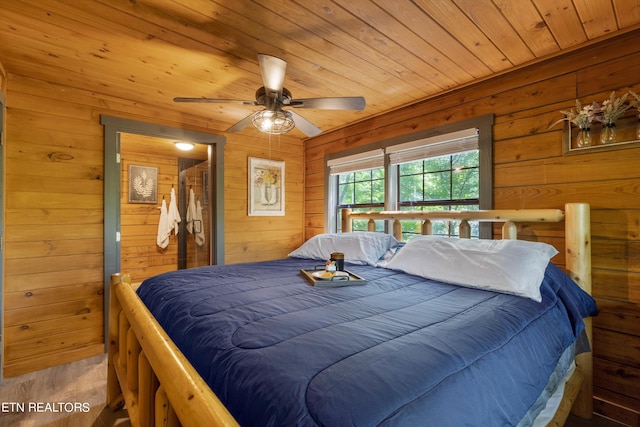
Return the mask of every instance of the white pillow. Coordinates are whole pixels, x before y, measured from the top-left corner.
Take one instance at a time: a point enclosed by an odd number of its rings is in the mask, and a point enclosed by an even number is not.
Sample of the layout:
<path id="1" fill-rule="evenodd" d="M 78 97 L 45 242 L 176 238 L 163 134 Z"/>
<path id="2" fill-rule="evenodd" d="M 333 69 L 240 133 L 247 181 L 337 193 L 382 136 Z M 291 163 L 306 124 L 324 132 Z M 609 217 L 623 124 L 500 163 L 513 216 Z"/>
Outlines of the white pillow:
<path id="1" fill-rule="evenodd" d="M 410 240 L 387 264 L 386 268 L 403 271 L 412 274 L 444 282 L 522 296 L 541 302 L 540 288 L 546 268 L 551 258 L 559 252 L 554 247 L 545 243 L 516 240 L 486 240 L 450 238 L 434 236 L 417 236 Z"/>
<path id="2" fill-rule="evenodd" d="M 332 252 L 343 252 L 345 257 L 345 262 L 373 265 L 386 253 L 389 248 L 399 242 L 392 236 L 384 233 L 370 232 L 353 232 L 351 233 L 330 233 L 317 235 L 311 238 L 298 248 L 289 254 L 290 257 L 303 258 L 308 258 L 322 260 L 328 260 Z"/>

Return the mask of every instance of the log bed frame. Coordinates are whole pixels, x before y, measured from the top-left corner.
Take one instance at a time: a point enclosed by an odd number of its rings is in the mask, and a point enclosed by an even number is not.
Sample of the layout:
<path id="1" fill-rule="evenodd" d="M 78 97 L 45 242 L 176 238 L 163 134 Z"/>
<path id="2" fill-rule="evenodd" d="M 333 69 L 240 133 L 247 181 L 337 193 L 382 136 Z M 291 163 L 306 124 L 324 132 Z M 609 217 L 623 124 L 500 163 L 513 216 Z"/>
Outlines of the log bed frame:
<path id="1" fill-rule="evenodd" d="M 111 294 L 109 314 L 107 404 L 114 411 L 126 405 L 132 426 L 238 426 L 236 421 L 152 316 L 135 292 L 137 285 L 123 281 L 120 273 L 111 275 Z M 431 220 L 460 221 L 460 237 L 470 237 L 469 220 L 502 223 L 502 238 L 515 239 L 517 234 L 517 222 L 565 222 L 565 239 L 566 273 L 584 289 L 591 294 L 591 262 L 590 207 L 584 203 L 568 203 L 564 211 L 556 209 L 504 210 L 453 212 L 352 212 L 348 209 L 343 211 L 343 232 L 351 232 L 353 219 L 369 219 L 368 228 L 375 230 L 375 220 L 393 220 L 393 235 L 400 241 L 402 233 L 401 220 L 421 220 L 423 234 L 431 234 Z M 570 412 L 582 418 L 591 418 L 593 411 L 592 384 L 592 359 L 590 352 L 576 356 L 576 370 L 566 384 L 563 399 L 550 426 L 563 426 Z M 591 319 L 585 319 L 587 336 L 591 342 Z"/>

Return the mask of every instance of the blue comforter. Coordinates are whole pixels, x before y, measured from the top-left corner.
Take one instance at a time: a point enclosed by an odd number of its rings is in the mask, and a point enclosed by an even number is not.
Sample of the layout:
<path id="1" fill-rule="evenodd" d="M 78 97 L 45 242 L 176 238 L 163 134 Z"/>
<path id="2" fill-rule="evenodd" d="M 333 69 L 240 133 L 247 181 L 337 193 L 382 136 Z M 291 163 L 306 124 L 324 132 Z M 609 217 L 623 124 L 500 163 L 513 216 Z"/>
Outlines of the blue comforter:
<path id="1" fill-rule="evenodd" d="M 517 424 L 542 391 L 561 354 L 573 342 L 584 326 L 581 318 L 596 313 L 595 302 L 554 265 L 550 263 L 542 287 L 543 303 L 519 297 L 445 284 L 382 268 L 350 265 L 346 268 L 368 279 L 366 285 L 331 288 L 314 288 L 300 275 L 300 268 L 312 269 L 317 261 L 292 259 L 267 262 L 217 266 L 171 272 L 146 280 L 137 292 L 165 330 L 242 426 L 504 426 Z"/>

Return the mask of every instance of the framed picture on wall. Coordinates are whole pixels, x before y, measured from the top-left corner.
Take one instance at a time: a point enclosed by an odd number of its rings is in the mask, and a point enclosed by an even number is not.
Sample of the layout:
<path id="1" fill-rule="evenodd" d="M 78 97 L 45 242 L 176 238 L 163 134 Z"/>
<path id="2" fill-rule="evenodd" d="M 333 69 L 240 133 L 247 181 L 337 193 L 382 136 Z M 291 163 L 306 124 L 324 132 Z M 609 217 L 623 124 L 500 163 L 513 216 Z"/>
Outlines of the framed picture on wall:
<path id="1" fill-rule="evenodd" d="M 155 167 L 131 165 L 129 167 L 129 195 L 128 199 L 129 203 L 145 203 L 156 204 L 158 200 L 158 169 Z"/>
<path id="2" fill-rule="evenodd" d="M 285 188 L 284 181 L 285 165 L 283 161 L 276 161 L 257 158 L 249 157 L 248 172 L 248 215 L 253 216 L 285 216 Z"/>

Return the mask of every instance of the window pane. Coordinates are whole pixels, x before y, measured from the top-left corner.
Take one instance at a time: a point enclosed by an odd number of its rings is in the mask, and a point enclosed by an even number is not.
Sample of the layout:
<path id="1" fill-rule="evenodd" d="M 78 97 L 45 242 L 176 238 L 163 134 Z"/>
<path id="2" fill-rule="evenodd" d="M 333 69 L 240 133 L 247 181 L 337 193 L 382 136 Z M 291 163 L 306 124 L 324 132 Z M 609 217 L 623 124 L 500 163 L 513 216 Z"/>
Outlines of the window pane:
<path id="1" fill-rule="evenodd" d="M 426 212 L 449 211 L 475 211 L 479 209 L 478 205 L 436 205 L 432 206 L 424 206 L 420 207 L 412 206 L 403 206 L 400 210 L 421 210 Z M 435 220 L 431 221 L 432 229 L 432 235 L 441 236 L 459 236 L 459 221 L 441 221 Z M 403 241 L 406 241 L 417 235 L 421 235 L 422 231 L 422 221 L 402 221 Z M 479 238 L 479 221 L 470 221 L 471 238 Z"/>
<path id="2" fill-rule="evenodd" d="M 353 231 L 368 231 L 368 220 L 363 219 L 361 220 L 353 220 Z M 358 212 L 364 211 L 368 212 L 369 211 L 382 211 L 384 207 L 379 207 L 375 208 L 356 208 L 352 210 Z M 375 221 L 376 226 L 376 231 L 383 232 L 384 230 L 384 220 L 379 220 Z"/>
<path id="3" fill-rule="evenodd" d="M 346 173 L 348 174 L 343 174 L 339 175 L 339 183 L 341 184 L 354 181 L 354 173 Z"/>
<path id="4" fill-rule="evenodd" d="M 421 174 L 419 175 L 413 175 L 402 177 L 400 181 L 400 201 L 416 201 L 423 200 L 423 175 Z"/>
<path id="5" fill-rule="evenodd" d="M 352 231 L 368 231 L 368 220 L 361 219 L 357 219 L 352 221 Z M 381 207 L 356 208 L 352 208 L 352 212 L 371 211 L 382 211 L 384 207 L 380 206 Z M 340 232 L 342 231 L 342 209 L 338 209 L 337 217 L 338 221 L 337 231 Z M 375 220 L 376 227 L 376 231 L 380 232 L 384 232 L 384 220 Z"/>
<path id="6" fill-rule="evenodd" d="M 447 170 L 451 169 L 450 156 L 440 156 L 442 157 L 437 157 L 424 160 L 424 172 L 433 172 Z"/>
<path id="7" fill-rule="evenodd" d="M 365 171 L 359 171 L 355 172 L 355 181 L 371 180 L 371 171 L 369 170 Z"/>
<path id="8" fill-rule="evenodd" d="M 371 181 L 366 181 L 362 182 L 355 182 L 355 203 L 358 204 L 371 203 Z"/>
<path id="9" fill-rule="evenodd" d="M 344 185 L 339 185 L 339 205 L 348 205 L 354 203 L 353 197 L 354 191 L 353 193 L 354 184 L 346 184 Z"/>
<path id="10" fill-rule="evenodd" d="M 338 175 L 338 202 L 336 216 L 337 219 L 336 230 L 341 230 L 341 208 L 348 207 L 355 211 L 360 211 L 383 210 L 385 198 L 385 179 L 384 168 L 377 168 L 372 170 L 358 171 L 352 173 L 342 174 Z M 357 220 L 353 222 L 353 229 L 360 231 L 367 229 L 368 220 Z M 384 221 L 375 221 L 380 231 L 384 231 Z"/>
<path id="11" fill-rule="evenodd" d="M 451 198 L 459 200 L 462 199 L 470 199 L 479 197 L 479 182 L 478 169 L 465 169 L 453 172 L 452 177 L 452 193 Z"/>
<path id="12" fill-rule="evenodd" d="M 421 160 L 417 161 L 408 163 L 404 163 L 399 165 L 399 172 L 401 176 L 404 175 L 410 175 L 419 173 L 423 173 L 423 161 Z"/>
<path id="13" fill-rule="evenodd" d="M 470 229 L 472 238 L 479 238 L 479 221 L 469 221 Z M 479 210 L 479 205 L 462 205 L 460 206 L 451 206 L 451 210 L 471 211 L 475 211 Z M 458 234 L 458 229 L 459 223 L 457 223 L 455 230 L 457 236 Z"/>
<path id="14" fill-rule="evenodd" d="M 384 204 L 384 190 L 385 188 L 384 183 L 384 179 L 380 179 L 382 180 L 378 180 L 372 181 L 372 195 L 371 202 L 374 203 L 380 203 Z"/>
<path id="15" fill-rule="evenodd" d="M 478 167 L 479 163 L 478 154 L 478 150 L 473 150 L 475 151 L 470 151 L 456 154 L 452 155 L 452 169 L 456 169 L 474 167 Z"/>
<path id="16" fill-rule="evenodd" d="M 384 168 L 379 168 L 371 171 L 372 173 L 372 179 L 383 180 L 384 182 Z"/>
<path id="17" fill-rule="evenodd" d="M 426 174 L 424 175 L 425 183 L 425 195 L 424 200 L 447 200 L 451 198 L 450 183 L 450 171 L 445 172 L 437 172 Z"/>

